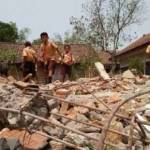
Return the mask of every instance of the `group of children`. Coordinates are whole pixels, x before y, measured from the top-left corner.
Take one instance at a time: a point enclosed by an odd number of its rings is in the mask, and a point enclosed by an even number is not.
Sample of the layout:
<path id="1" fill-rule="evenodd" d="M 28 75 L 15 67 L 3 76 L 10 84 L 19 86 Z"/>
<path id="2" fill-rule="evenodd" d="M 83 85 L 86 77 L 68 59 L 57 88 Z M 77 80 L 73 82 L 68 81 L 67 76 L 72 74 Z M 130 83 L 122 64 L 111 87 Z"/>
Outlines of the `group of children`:
<path id="1" fill-rule="evenodd" d="M 62 64 L 61 71 L 62 81 L 64 82 L 66 75 L 68 74 L 69 78 L 71 74 L 71 66 L 74 62 L 74 60 L 73 56 L 71 52 L 71 46 L 68 44 L 64 45 L 64 53 L 61 53 L 58 48 L 58 47 L 54 42 L 50 41 L 49 42 L 49 37 L 47 33 L 45 32 L 44 32 L 40 35 L 42 43 L 40 47 L 40 51 L 39 54 L 34 50 L 31 43 L 30 42 L 26 42 L 25 44 L 25 48 L 24 48 L 22 53 L 23 59 L 23 75 L 24 77 L 31 73 L 33 77 L 36 77 L 37 66 L 37 62 L 41 62 L 39 63 L 43 64 L 44 70 L 46 71 L 47 77 L 46 81 L 47 83 L 51 83 L 52 81 L 52 76 L 53 76 L 55 72 L 56 64 L 58 61 Z"/>

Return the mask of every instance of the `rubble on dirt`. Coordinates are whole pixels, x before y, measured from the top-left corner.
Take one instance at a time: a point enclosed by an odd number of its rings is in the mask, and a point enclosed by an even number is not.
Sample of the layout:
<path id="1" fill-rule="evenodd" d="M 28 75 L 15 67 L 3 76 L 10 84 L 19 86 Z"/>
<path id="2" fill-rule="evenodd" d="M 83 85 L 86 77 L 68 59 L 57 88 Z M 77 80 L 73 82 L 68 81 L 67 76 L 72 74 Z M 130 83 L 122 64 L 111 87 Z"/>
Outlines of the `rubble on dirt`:
<path id="1" fill-rule="evenodd" d="M 133 73 L 129 70 L 128 70 L 124 72 L 122 76 L 122 78 L 129 79 L 135 79 L 135 77 Z"/>
<path id="2" fill-rule="evenodd" d="M 48 138 L 46 137 L 44 137 L 36 133 L 33 133 L 31 136 L 28 131 L 22 130 L 18 131 L 20 130 L 12 130 L 6 129 L 2 131 L 1 130 L 0 137 L 2 137 L 6 139 L 14 139 L 19 140 L 21 145 L 23 145 L 22 150 L 24 146 L 24 149 L 41 149 L 46 147 Z M 13 149 L 12 147 L 11 149 Z"/>
<path id="3" fill-rule="evenodd" d="M 0 77 L 0 106 L 2 107 L 14 109 L 20 111 L 20 113 L 6 112 L 1 111 L 0 116 L 0 130 L 1 128 L 0 137 L 3 138 L 10 138 L 14 137 L 26 148 L 34 147 L 34 149 L 50 148 L 54 150 L 66 150 L 74 145 L 89 150 L 96 149 L 98 141 L 101 138 L 102 128 L 107 122 L 110 114 L 110 109 L 113 110 L 125 99 L 131 95 L 142 90 L 150 87 L 149 77 L 148 76 L 141 78 L 134 75 L 128 70 L 122 75 L 117 75 L 112 78 L 106 77 L 110 81 L 101 79 L 101 77 L 89 78 L 83 78 L 73 82 L 69 81 L 62 83 L 60 81 L 56 81 L 52 84 L 46 85 L 38 85 L 34 83 L 28 83 L 21 81 L 17 81 L 10 76 L 8 79 Z M 132 118 L 136 110 L 142 108 L 143 111 L 136 115 L 140 121 L 150 121 L 150 108 L 147 104 L 150 100 L 149 94 L 144 94 L 127 103 L 121 107 L 117 113 L 121 114 L 126 118 Z M 124 134 L 130 134 L 130 125 L 126 119 L 114 117 L 112 122 L 110 128 L 119 132 L 119 134 L 109 131 L 107 135 L 107 141 L 119 146 L 126 147 L 128 143 L 128 138 Z M 41 118 L 32 117 L 28 115 L 23 115 L 22 112 L 27 112 L 32 114 L 49 120 L 52 123 L 43 122 Z M 37 130 L 45 134 L 49 135 L 49 137 L 43 137 L 37 133 L 30 134 L 33 130 Z M 146 125 L 142 128 L 149 130 Z M 134 148 L 138 143 L 134 141 Z M 4 130 L 4 128 L 9 128 L 8 130 Z M 65 144 L 60 141 L 59 140 L 66 142 Z M 68 143 L 72 144 L 69 147 Z M 58 142 L 55 138 L 59 139 Z M 149 108 L 143 108 L 144 106 Z"/>

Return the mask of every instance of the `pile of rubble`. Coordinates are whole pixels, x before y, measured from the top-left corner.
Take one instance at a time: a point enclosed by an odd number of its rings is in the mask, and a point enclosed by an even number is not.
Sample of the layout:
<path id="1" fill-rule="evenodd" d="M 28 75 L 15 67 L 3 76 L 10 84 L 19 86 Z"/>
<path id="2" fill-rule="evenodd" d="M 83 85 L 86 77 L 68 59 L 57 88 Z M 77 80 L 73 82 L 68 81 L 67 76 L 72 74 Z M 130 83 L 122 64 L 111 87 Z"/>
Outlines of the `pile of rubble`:
<path id="1" fill-rule="evenodd" d="M 136 76 L 129 70 L 123 74 L 114 76 L 108 80 L 104 80 L 100 77 L 90 78 L 82 78 L 72 82 L 68 81 L 61 83 L 60 81 L 56 81 L 52 84 L 45 85 L 41 85 L 19 81 L 17 81 L 11 77 L 5 78 L 0 77 L 0 130 L 0 137 L 7 139 L 14 137 L 27 149 L 49 149 L 56 150 L 73 149 L 96 150 L 102 135 L 102 132 L 110 117 L 112 111 L 123 101 L 127 99 L 131 96 L 142 91 L 149 89 L 150 85 L 150 77 L 146 76 L 140 77 Z M 106 140 L 108 144 L 113 143 L 109 145 L 116 147 L 122 147 L 118 149 L 126 149 L 129 144 L 128 138 L 131 130 L 131 126 L 130 122 L 135 115 L 139 120 L 139 122 L 148 122 L 150 118 L 150 105 L 148 105 L 150 98 L 149 94 L 145 94 L 134 98 L 122 106 L 114 117 L 107 134 Z M 133 136 L 132 148 L 140 147 L 143 148 L 142 142 L 137 142 L 141 137 L 137 131 L 141 128 L 135 123 L 137 130 Z M 147 130 L 147 134 L 149 133 L 149 129 L 148 125 L 143 125 L 143 128 Z M 107 146 L 108 150 L 109 146 Z"/>

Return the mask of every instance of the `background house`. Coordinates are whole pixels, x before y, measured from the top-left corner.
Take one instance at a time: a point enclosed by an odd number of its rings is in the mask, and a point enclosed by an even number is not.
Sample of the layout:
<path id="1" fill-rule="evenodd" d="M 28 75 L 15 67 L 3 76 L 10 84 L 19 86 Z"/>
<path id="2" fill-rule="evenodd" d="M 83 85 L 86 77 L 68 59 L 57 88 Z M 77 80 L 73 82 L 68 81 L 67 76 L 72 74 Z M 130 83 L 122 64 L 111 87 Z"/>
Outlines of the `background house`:
<path id="1" fill-rule="evenodd" d="M 141 67 L 141 71 L 145 74 L 146 74 L 150 75 L 150 58 L 145 52 L 147 48 L 150 43 L 150 34 L 145 34 L 147 35 L 144 35 L 135 41 L 130 44 L 126 47 L 118 52 L 116 56 L 117 61 L 120 65 L 120 69 L 123 71 L 129 68 L 130 66 L 130 64 L 136 63 L 138 59 L 138 63 L 140 63 Z"/>
<path id="2" fill-rule="evenodd" d="M 108 51 L 100 51 L 99 53 L 98 51 L 98 56 L 101 62 L 104 66 L 107 72 L 109 72 L 111 70 L 112 66 L 112 54 Z"/>
<path id="3" fill-rule="evenodd" d="M 19 80 L 22 79 L 22 72 L 21 68 L 22 58 L 22 51 L 24 47 L 24 45 L 23 44 L 11 43 L 6 43 L 0 42 L 0 62 L 3 58 L 3 60 L 6 60 L 5 57 L 9 58 L 7 57 L 9 56 L 14 58 L 10 58 L 11 61 L 9 67 L 9 74 L 10 74 Z M 73 55 L 75 59 L 75 63 L 74 68 L 79 71 L 74 72 L 80 77 L 85 76 L 86 73 L 83 74 L 83 72 L 81 68 L 80 67 L 83 62 L 83 60 L 88 62 L 89 61 L 90 63 L 90 60 L 94 60 L 94 58 L 97 58 L 97 54 L 93 48 L 90 44 L 70 44 L 71 46 Z M 44 70 L 42 66 L 39 66 L 38 69 L 38 75 L 37 75 L 40 82 L 44 82 L 45 76 Z M 57 64 L 56 74 L 55 76 L 55 80 L 60 78 L 60 69 L 61 65 L 59 64 Z M 62 44 L 58 44 L 59 48 L 59 49 L 62 53 L 64 50 L 64 45 Z M 33 47 L 37 50 L 35 51 L 39 51 L 40 47 L 40 45 L 33 45 Z M 89 72 L 88 69 L 87 72 Z M 91 69 L 90 67 L 89 69 Z M 6 55 L 8 56 L 5 56 Z"/>

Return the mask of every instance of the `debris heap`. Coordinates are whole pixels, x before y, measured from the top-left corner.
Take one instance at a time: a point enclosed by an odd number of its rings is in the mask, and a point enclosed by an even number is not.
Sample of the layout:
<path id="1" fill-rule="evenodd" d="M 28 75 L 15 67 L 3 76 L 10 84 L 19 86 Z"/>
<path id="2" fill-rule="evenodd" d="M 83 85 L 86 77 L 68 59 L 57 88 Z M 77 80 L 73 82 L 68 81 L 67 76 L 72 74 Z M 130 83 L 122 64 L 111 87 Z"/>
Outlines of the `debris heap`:
<path id="1" fill-rule="evenodd" d="M 52 84 L 45 85 L 41 85 L 33 83 L 26 83 L 21 81 L 17 81 L 11 77 L 5 78 L 0 77 L 0 131 L 1 129 L 0 135 L 2 142 L 9 143 L 8 140 L 13 137 L 20 143 L 20 147 L 22 146 L 26 149 L 50 149 L 55 150 L 74 149 L 95 150 L 100 149 L 101 144 L 105 144 L 106 148 L 112 147 L 115 149 L 127 149 L 130 147 L 134 148 L 139 147 L 149 146 L 148 144 L 150 137 L 150 127 L 147 125 L 150 125 L 150 107 L 148 104 L 150 101 L 149 93 L 150 81 L 150 77 L 148 76 L 139 77 L 134 75 L 129 70 L 122 75 L 117 75 L 107 81 L 99 77 L 91 78 L 82 78 L 75 81 L 67 81 L 63 83 L 56 81 Z M 113 119 L 111 116 L 118 106 L 127 99 L 132 99 L 126 103 L 123 104 L 113 116 Z M 144 146 L 145 141 L 141 140 L 142 136 L 146 136 L 147 144 Z M 109 121 L 109 119 L 112 119 L 108 129 L 105 128 Z M 140 133 L 141 129 L 146 130 L 146 135 Z M 106 138 L 103 137 L 107 131 Z M 105 143 L 102 142 L 104 138 Z M 143 94 L 139 93 L 143 92 Z"/>

